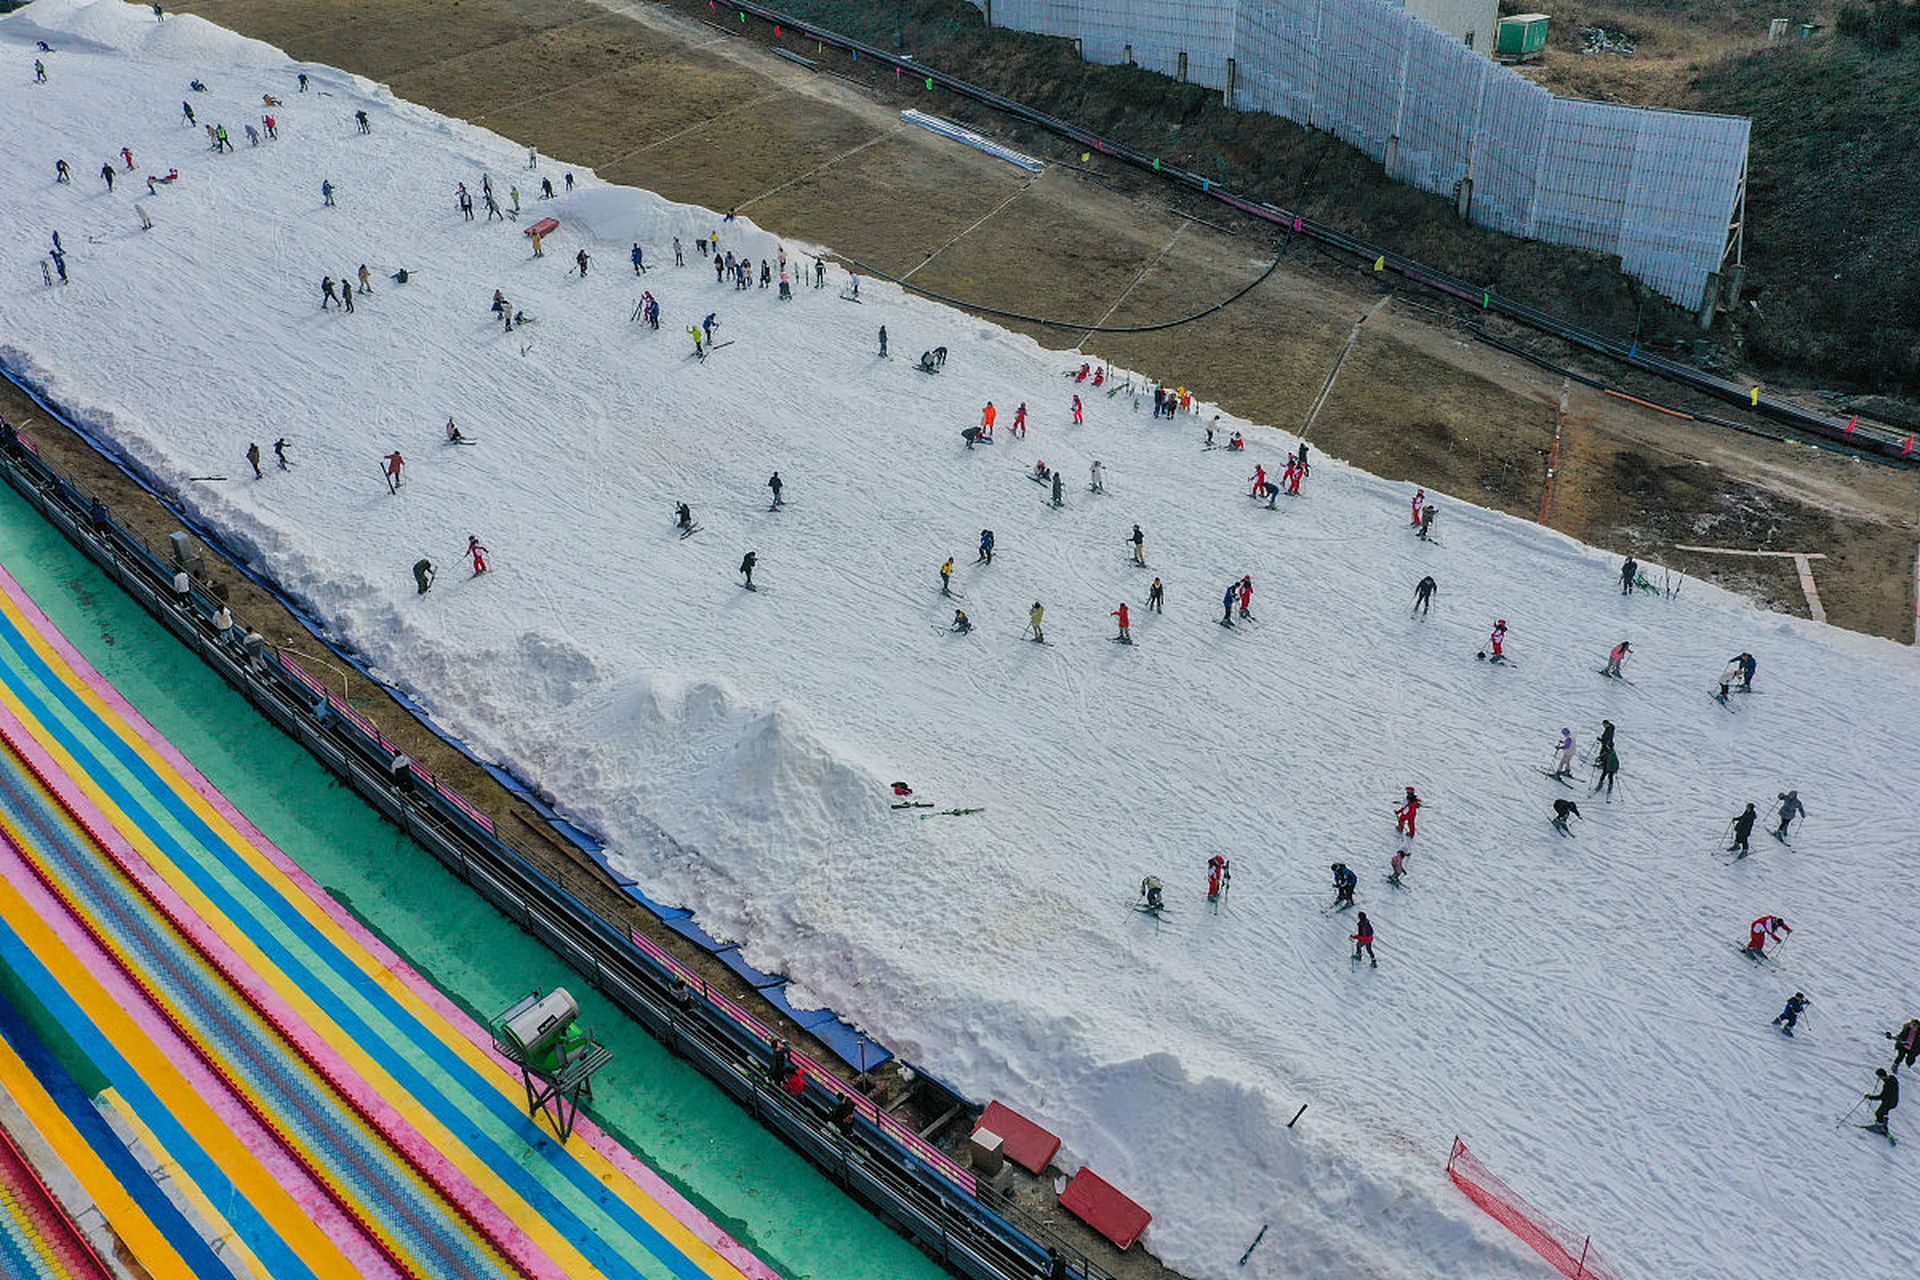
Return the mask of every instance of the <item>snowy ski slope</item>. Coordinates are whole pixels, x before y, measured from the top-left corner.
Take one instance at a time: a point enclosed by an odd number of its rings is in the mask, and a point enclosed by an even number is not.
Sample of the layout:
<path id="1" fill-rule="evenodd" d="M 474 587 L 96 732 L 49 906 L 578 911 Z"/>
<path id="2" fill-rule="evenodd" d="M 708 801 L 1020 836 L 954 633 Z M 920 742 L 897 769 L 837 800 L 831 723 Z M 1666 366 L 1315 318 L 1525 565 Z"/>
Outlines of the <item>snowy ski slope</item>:
<path id="1" fill-rule="evenodd" d="M 1629 1277 L 1892 1276 L 1920 1249 L 1914 1150 L 1834 1123 L 1889 1059 L 1882 1032 L 1916 1013 L 1913 771 L 1920 667 L 1910 649 L 1775 615 L 1692 581 L 1677 601 L 1619 596 L 1613 559 L 1551 532 L 1438 496 L 1437 546 L 1409 537 L 1406 490 L 1317 455 L 1303 495 L 1269 511 L 1244 496 L 1256 461 L 1276 472 L 1292 437 L 1247 425 L 1249 454 L 1201 451 L 1202 416 L 1157 423 L 1128 397 L 1088 393 L 1088 424 L 1069 426 L 1068 354 L 877 285 L 737 293 L 670 251 L 719 226 L 725 246 L 772 258 L 772 234 L 595 180 L 544 204 L 519 146 L 321 66 L 304 96 L 284 55 L 186 16 L 155 23 L 144 6 L 42 0 L 2 21 L 0 353 L 189 501 L 456 731 L 548 789 L 646 884 L 962 1088 L 1024 1108 L 1158 1215 L 1146 1243 L 1191 1275 L 1511 1278 L 1544 1274 L 1538 1260 L 1448 1186 L 1442 1168 L 1454 1133 L 1537 1203 L 1582 1231 Z M 1561 787 L 1539 773 L 1562 724 L 1590 743 L 1603 716 L 1618 724 L 1622 788 L 1563 840 L 1546 823 Z M 461 221 L 452 193 L 486 173 L 563 226 L 536 261 L 518 225 Z M 1742 864 L 1716 859 L 1733 813 L 1796 786 L 1812 814 L 1789 849 L 1763 837 Z M 1377 971 L 1347 959 L 1350 916 L 1323 916 L 1331 861 L 1353 862 L 1379 938 Z M 1406 892 L 1382 883 L 1404 785 L 1427 799 Z M 1779 965 L 1759 967 L 1731 947 L 1761 912 L 1782 912 L 1797 929 Z M 1759 691 L 1723 711 L 1707 693 L 1728 654 L 1757 654 Z M 351 317 L 321 310 L 318 282 L 368 263 L 377 283 Z M 975 634 L 947 636 L 936 567 L 952 554 Z M 1216 626 L 1223 587 L 1251 573 L 1257 626 Z M 1173 908 L 1162 927 L 1128 909 L 1143 874 L 1163 876 Z M 1215 915 L 1202 901 L 1205 858 L 1233 858 L 1232 900 Z M 1814 998 L 1802 1035 L 1787 1041 L 1767 1021 L 1795 988 Z M 713 310 L 730 345 L 697 363 L 683 329 Z M 282 140 L 250 148 L 240 128 L 276 93 Z M 73 283 L 44 289 L 36 260 L 59 230 Z M 1001 442 L 966 453 L 957 434 L 995 401 Z M 889 810 L 891 780 L 972 816 Z M 1039 457 L 1066 470 L 1064 510 L 1021 474 Z M 236 154 L 212 155 L 179 100 L 233 132 Z M 1473 661 L 1496 616 L 1511 622 L 1506 670 Z M 487 309 L 496 287 L 538 323 L 507 335 Z M 96 171 L 125 144 L 141 166 L 107 195 Z M 470 531 L 492 548 L 494 572 L 471 580 L 460 555 Z M 1413 583 L 1430 571 L 1441 585 L 1431 618 L 1408 617 Z M 1595 674 L 1620 638 L 1634 642 L 1628 685 Z M 628 322 L 642 286 L 663 303 L 661 332 Z M 1049 648 L 1019 638 L 1034 600 L 1046 603 Z M 1138 644 L 1114 645 L 1109 612 L 1126 600 Z M 397 497 L 377 474 L 393 448 L 410 460 Z M 1131 568 L 1122 541 L 1137 520 L 1152 570 Z M 421 598 L 408 567 L 426 554 L 442 576 Z M 32 84 L 33 40 L 53 43 L 47 84 Z M 741 591 L 735 567 L 752 548 L 763 592 Z M 769 514 L 764 481 L 778 468 L 791 505 Z M 937 377 L 911 365 L 937 343 L 953 353 Z M 702 530 L 683 542 L 670 523 L 684 498 Z M 983 526 L 999 539 L 991 568 L 970 563 Z M 181 180 L 147 199 L 144 174 L 178 166 Z M 1262 1222 L 1275 1225 L 1245 1271 L 1233 1265 Z M 1167 584 L 1164 618 L 1141 607 L 1154 574 Z M 626 262 L 634 238 L 657 267 L 642 283 Z M 284 434 L 297 469 L 274 471 L 270 443 Z M 1092 459 L 1107 463 L 1109 495 L 1085 490 Z M 260 482 L 241 458 L 250 440 L 268 454 Z M 478 447 L 442 444 L 450 414 Z M 1032 435 L 1008 439 L 1023 399 Z"/>

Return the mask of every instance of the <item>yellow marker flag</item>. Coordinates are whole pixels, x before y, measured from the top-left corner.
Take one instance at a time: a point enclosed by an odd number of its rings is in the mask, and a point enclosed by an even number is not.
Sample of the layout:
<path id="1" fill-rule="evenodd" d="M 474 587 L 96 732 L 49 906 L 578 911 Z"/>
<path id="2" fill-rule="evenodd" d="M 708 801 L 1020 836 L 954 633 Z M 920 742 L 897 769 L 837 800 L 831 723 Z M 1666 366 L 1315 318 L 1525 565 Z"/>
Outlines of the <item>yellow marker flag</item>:
<path id="1" fill-rule="evenodd" d="M 1750 390 L 1750 399 L 1752 407 L 1757 408 L 1760 398 L 1762 388 L 1758 385 L 1754 385 Z"/>
<path id="2" fill-rule="evenodd" d="M 1090 161 L 1090 152 L 1082 152 L 1079 158 L 1081 163 L 1086 163 Z"/>
<path id="3" fill-rule="evenodd" d="M 1377 257 L 1373 265 L 1373 269 L 1377 272 L 1383 272 L 1385 267 L 1385 262 L 1384 255 Z"/>

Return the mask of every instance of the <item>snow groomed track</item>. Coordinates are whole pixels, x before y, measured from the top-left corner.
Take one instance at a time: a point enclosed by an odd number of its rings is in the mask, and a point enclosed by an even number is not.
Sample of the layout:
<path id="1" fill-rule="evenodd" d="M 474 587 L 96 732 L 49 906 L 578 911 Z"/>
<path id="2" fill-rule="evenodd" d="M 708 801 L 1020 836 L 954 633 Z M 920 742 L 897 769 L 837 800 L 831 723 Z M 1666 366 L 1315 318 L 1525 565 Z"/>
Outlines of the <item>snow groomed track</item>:
<path id="1" fill-rule="evenodd" d="M 569 1276 L 772 1280 L 769 1270 L 596 1130 L 561 1148 L 522 1114 L 517 1082 L 484 1050 L 482 1033 L 313 887 L 69 649 L 8 575 L 0 572 L 0 961 L 110 1081 L 121 1105 L 215 1204 L 265 1271 L 278 1276 Z"/>

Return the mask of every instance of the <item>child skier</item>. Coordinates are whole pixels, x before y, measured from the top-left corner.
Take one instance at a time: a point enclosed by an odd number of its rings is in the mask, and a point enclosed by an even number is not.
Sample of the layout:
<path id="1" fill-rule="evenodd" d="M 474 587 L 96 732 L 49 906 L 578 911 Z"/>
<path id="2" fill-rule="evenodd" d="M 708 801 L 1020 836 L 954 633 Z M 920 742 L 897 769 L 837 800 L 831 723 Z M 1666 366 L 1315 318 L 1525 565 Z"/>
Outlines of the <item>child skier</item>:
<path id="1" fill-rule="evenodd" d="M 1563 727 L 1556 748 L 1557 756 L 1552 776 L 1559 778 L 1567 778 L 1571 777 L 1575 746 L 1574 739 L 1569 727 Z"/>
<path id="2" fill-rule="evenodd" d="M 1375 935 L 1367 914 L 1363 911 L 1358 914 L 1356 925 L 1356 932 L 1349 938 L 1356 943 L 1352 958 L 1356 962 L 1360 959 L 1362 950 L 1365 950 L 1370 966 L 1377 967 L 1377 960 L 1374 955 L 1373 944 Z"/>
<path id="3" fill-rule="evenodd" d="M 1787 1001 L 1781 1013 L 1772 1020 L 1772 1024 L 1780 1026 L 1783 1034 L 1790 1037 L 1801 1013 L 1809 1002 L 1807 997 L 1802 992 L 1795 992 Z"/>
<path id="4" fill-rule="evenodd" d="M 1116 638 L 1120 644 L 1132 645 L 1130 633 L 1129 614 L 1128 606 L 1123 600 L 1110 615 L 1118 620 L 1118 634 Z"/>
<path id="5" fill-rule="evenodd" d="M 1029 628 L 1031 641 L 1045 644 L 1042 626 L 1044 611 L 1042 604 L 1036 600 L 1031 606 L 1029 614 Z"/>
<path id="6" fill-rule="evenodd" d="M 1412 500 L 1410 527 L 1420 528 L 1423 523 L 1423 508 L 1427 501 L 1425 493 L 1423 488 L 1418 488 Z"/>
<path id="7" fill-rule="evenodd" d="M 1570 836 L 1571 832 L 1567 822 L 1569 818 L 1583 818 L 1576 803 L 1566 799 L 1558 799 L 1553 802 L 1554 817 L 1550 823 L 1558 833 L 1564 836 Z"/>
<path id="8" fill-rule="evenodd" d="M 473 575 L 477 576 L 488 571 L 488 560 L 489 550 L 481 544 L 476 535 L 470 534 L 467 549 L 467 553 L 471 559 Z"/>
<path id="9" fill-rule="evenodd" d="M 1412 786 L 1406 786 L 1405 791 L 1405 800 L 1402 806 L 1396 810 L 1397 829 L 1411 840 L 1416 836 L 1416 827 L 1417 813 L 1422 803 Z"/>
<path id="10" fill-rule="evenodd" d="M 1607 665 L 1603 671 L 1604 675 L 1616 678 L 1624 678 L 1621 668 L 1625 657 L 1632 653 L 1630 642 L 1623 640 L 1613 647 L 1609 654 Z"/>
<path id="11" fill-rule="evenodd" d="M 1336 891 L 1335 908 L 1354 904 L 1354 893 L 1357 886 L 1357 875 L 1343 862 L 1337 862 L 1331 865 L 1332 880 Z"/>
<path id="12" fill-rule="evenodd" d="M 1499 619 L 1491 630 L 1489 641 L 1490 655 L 1485 653 L 1479 655 L 1494 663 L 1505 662 L 1503 649 L 1505 636 L 1507 631 L 1507 622 L 1503 619 Z"/>
<path id="13" fill-rule="evenodd" d="M 1208 863 L 1207 897 L 1210 901 L 1219 899 L 1226 889 L 1230 879 L 1229 862 L 1223 855 L 1216 853 L 1209 858 Z"/>
<path id="14" fill-rule="evenodd" d="M 1390 872 L 1386 878 L 1389 883 L 1397 887 L 1402 885 L 1406 869 L 1406 863 L 1410 855 L 1410 851 L 1403 848 L 1396 851 L 1390 861 Z"/>

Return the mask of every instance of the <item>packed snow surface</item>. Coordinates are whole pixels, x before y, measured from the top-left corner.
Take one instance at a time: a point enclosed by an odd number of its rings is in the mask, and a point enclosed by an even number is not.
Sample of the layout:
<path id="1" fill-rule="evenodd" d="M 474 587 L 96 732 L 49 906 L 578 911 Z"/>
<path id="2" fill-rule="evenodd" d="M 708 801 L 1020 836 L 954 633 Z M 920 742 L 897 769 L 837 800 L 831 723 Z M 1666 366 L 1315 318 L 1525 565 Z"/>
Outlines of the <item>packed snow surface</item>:
<path id="1" fill-rule="evenodd" d="M 975 1097 L 999 1096 L 1065 1135 L 1067 1150 L 1156 1211 L 1147 1244 L 1194 1276 L 1537 1277 L 1542 1264 L 1450 1187 L 1442 1170 L 1453 1135 L 1631 1276 L 1896 1275 L 1920 1250 L 1920 1176 L 1910 1149 L 1835 1123 L 1891 1057 L 1883 1033 L 1914 1013 L 1914 653 L 1769 612 L 1691 580 L 1676 600 L 1618 594 L 1615 560 L 1546 530 L 1437 495 L 1436 545 L 1409 536 L 1408 490 L 1317 455 L 1301 495 L 1269 509 L 1245 496 L 1256 463 L 1276 474 L 1293 438 L 1247 424 L 1248 453 L 1201 450 L 1202 413 L 1156 422 L 1140 399 L 1063 381 L 1083 360 L 873 282 L 737 292 L 693 256 L 696 236 L 768 260 L 782 245 L 769 231 L 596 180 L 467 125 L 184 15 L 157 23 L 144 6 L 41 0 L 3 22 L 4 357 L 234 540 L 452 729 L 549 790 L 645 884 Z M 1622 774 L 1610 804 L 1542 776 L 1563 724 L 1589 745 L 1605 716 L 1618 726 Z M 1348 959 L 1352 915 L 1325 916 L 1332 861 L 1352 862 L 1379 938 L 1377 970 Z M 1382 882 L 1404 786 L 1426 799 L 1405 891 Z M 1737 954 L 1749 920 L 1776 911 L 1795 929 L 1778 963 Z M 453 193 L 486 175 L 520 221 L 462 220 Z M 1754 652 L 1758 690 L 1723 709 L 1708 695 L 1727 656 Z M 1796 786 L 1811 812 L 1789 848 L 1764 836 L 1774 795 Z M 320 278 L 349 279 L 366 262 L 375 282 L 350 316 L 321 308 Z M 1728 820 L 1750 799 L 1763 811 L 1750 859 L 1722 862 Z M 1223 589 L 1249 573 L 1259 622 L 1217 626 Z M 1203 863 L 1216 850 L 1233 859 L 1230 900 L 1207 907 Z M 895 778 L 941 808 L 984 807 L 964 817 L 888 808 Z M 1129 909 L 1144 874 L 1168 883 L 1164 923 Z M 1797 1039 L 1767 1023 L 1796 988 L 1814 1001 Z M 73 282 L 44 288 L 37 260 L 59 231 Z M 1474 661 L 1495 618 L 1511 623 L 1507 668 Z M 999 442 L 967 452 L 959 434 L 994 401 Z M 1066 473 L 1062 510 L 1024 474 L 1041 458 Z M 696 362 L 685 328 L 713 311 L 721 348 Z M 180 102 L 232 132 L 236 153 L 214 154 Z M 536 322 L 508 334 L 488 309 L 496 287 Z M 140 165 L 107 194 L 97 171 L 126 145 Z M 1618 640 L 1631 639 L 1630 685 L 1597 674 Z M 1582 801 L 1571 839 L 1548 829 L 1552 800 Z M 462 553 L 471 532 L 492 550 L 492 571 L 470 578 Z M 561 220 L 537 260 L 521 227 L 540 214 Z M 282 137 L 251 147 L 240 128 L 271 109 Z M 662 303 L 659 332 L 629 319 L 644 287 Z M 1408 616 L 1415 580 L 1439 580 L 1431 617 Z M 397 497 L 379 474 L 393 449 L 408 459 Z M 940 597 L 936 568 L 953 555 L 960 601 Z M 1151 568 L 1132 568 L 1124 541 L 1137 521 Z M 420 597 L 409 568 L 426 555 L 441 577 Z M 790 504 L 770 513 L 765 480 L 778 469 Z M 1021 639 L 1037 599 L 1050 647 Z M 1264 1222 L 1274 1226 L 1244 1272 L 1234 1262 Z M 736 566 L 753 549 L 760 592 L 742 590 Z M 952 353 L 937 376 L 913 367 L 936 344 Z M 671 526 L 681 499 L 700 523 L 686 541 Z M 1165 580 L 1166 614 L 1142 607 L 1152 578 Z M 982 527 L 999 543 L 991 566 L 973 563 Z M 143 178 L 177 166 L 181 177 L 149 198 Z M 637 239 L 654 270 L 637 280 L 627 258 Z M 252 440 L 267 454 L 259 481 L 241 456 Z M 1136 644 L 1111 640 L 1126 601 Z M 477 445 L 443 444 L 449 415 Z M 957 605 L 977 630 L 945 633 Z M 1110 492 L 1087 491 L 1096 457 Z"/>

